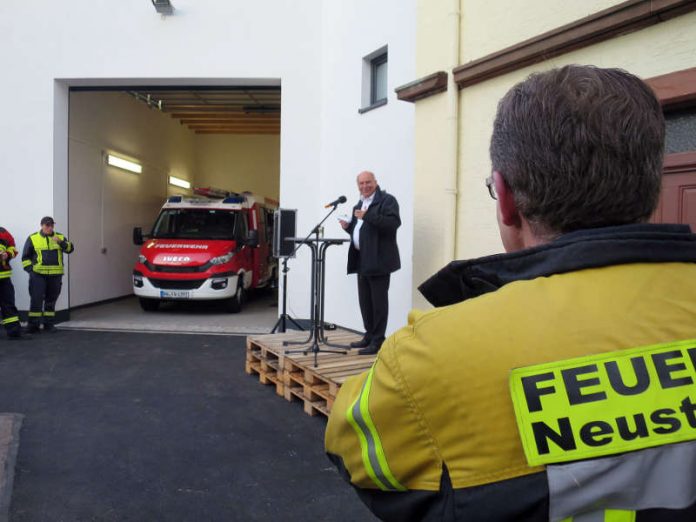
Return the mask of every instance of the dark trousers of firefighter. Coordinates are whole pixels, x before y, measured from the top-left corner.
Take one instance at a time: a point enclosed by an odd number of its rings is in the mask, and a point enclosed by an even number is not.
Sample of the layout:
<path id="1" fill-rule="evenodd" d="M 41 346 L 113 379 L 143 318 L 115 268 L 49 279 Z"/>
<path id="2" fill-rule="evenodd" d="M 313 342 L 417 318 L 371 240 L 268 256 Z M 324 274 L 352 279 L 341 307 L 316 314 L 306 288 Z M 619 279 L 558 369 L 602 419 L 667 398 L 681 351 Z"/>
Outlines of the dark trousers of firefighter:
<path id="1" fill-rule="evenodd" d="M 388 293 L 390 282 L 390 274 L 375 276 L 366 276 L 358 275 L 358 291 L 359 303 L 366 335 L 370 340 L 380 344 L 384 339 L 387 325 L 389 305 L 388 302 Z"/>
<path id="2" fill-rule="evenodd" d="M 20 326 L 17 309 L 15 305 L 15 296 L 14 287 L 10 278 L 0 279 L 0 311 L 2 318 L 2 323 L 10 337 L 19 334 L 20 330 Z"/>
<path id="3" fill-rule="evenodd" d="M 60 293 L 62 286 L 62 275 L 43 275 L 31 272 L 29 284 L 30 302 L 29 325 L 38 325 L 43 317 L 43 323 L 52 325 L 55 321 L 55 305 Z"/>

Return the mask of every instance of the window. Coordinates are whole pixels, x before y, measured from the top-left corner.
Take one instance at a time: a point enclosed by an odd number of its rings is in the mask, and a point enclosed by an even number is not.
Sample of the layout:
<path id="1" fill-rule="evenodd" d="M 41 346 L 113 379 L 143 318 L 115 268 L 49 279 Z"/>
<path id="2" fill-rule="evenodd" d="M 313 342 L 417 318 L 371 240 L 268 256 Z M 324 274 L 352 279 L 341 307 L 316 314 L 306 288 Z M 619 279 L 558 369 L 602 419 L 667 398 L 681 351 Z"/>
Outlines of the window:
<path id="1" fill-rule="evenodd" d="M 187 209 L 165 209 L 161 213 L 153 229 L 152 237 L 157 238 L 200 239 L 213 239 L 228 240 L 235 239 L 234 228 L 246 228 L 246 221 L 242 224 L 235 224 L 241 221 L 236 219 L 239 213 L 223 210 Z"/>
<path id="2" fill-rule="evenodd" d="M 666 126 L 665 153 L 668 154 L 678 153 L 696 150 L 696 107 L 690 109 L 671 112 L 665 114 Z"/>
<path id="3" fill-rule="evenodd" d="M 361 114 L 386 104 L 387 103 L 388 53 L 387 46 L 385 46 L 363 58 L 362 106 L 359 110 Z"/>
<path id="4" fill-rule="evenodd" d="M 248 237 L 248 233 L 247 216 L 244 214 L 239 214 L 238 218 L 235 223 L 235 231 L 234 236 L 236 240 L 240 241 L 244 241 Z"/>
<path id="5" fill-rule="evenodd" d="M 387 98 L 387 54 L 385 53 L 372 60 L 371 65 L 371 104 L 374 104 Z"/>

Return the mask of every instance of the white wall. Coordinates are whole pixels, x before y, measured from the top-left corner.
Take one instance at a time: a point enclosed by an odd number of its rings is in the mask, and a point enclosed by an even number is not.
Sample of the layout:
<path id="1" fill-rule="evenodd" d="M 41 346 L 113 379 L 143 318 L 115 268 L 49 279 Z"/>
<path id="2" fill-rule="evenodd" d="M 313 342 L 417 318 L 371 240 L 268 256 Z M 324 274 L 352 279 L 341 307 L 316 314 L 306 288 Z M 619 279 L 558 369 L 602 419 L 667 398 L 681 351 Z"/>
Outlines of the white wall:
<path id="1" fill-rule="evenodd" d="M 397 234 L 403 268 L 391 276 L 388 334 L 405 324 L 411 304 L 412 237 L 413 221 L 413 104 L 398 101 L 393 89 L 415 79 L 415 0 L 351 1 L 325 2 L 323 11 L 322 74 L 322 112 L 321 181 L 317 187 L 301 187 L 297 193 L 314 196 L 315 206 L 303 212 L 303 230 L 307 230 L 324 215 L 322 203 L 332 201 L 340 195 L 347 195 L 348 201 L 336 213 L 348 213 L 359 198 L 356 182 L 356 175 L 363 170 L 373 170 L 381 187 L 396 197 L 400 204 L 402 225 Z M 356 275 L 346 276 L 346 262 L 348 246 L 328 249 L 326 319 L 360 330 L 362 326 L 358 305 Z M 361 106 L 362 58 L 385 45 L 388 46 L 388 104 L 363 114 L 357 112 Z M 325 236 L 348 238 L 333 217 L 326 223 Z"/>
<path id="2" fill-rule="evenodd" d="M 76 244 L 77 252 L 71 259 L 69 283 L 71 307 L 125 295 L 132 293 L 131 273 L 139 248 L 132 244 L 132 228 L 138 225 L 149 231 L 167 195 L 181 190 L 167 185 L 167 176 L 171 174 L 192 181 L 195 171 L 195 135 L 170 117 L 155 111 L 123 92 L 74 92 L 70 94 L 69 177 L 69 237 Z M 144 169 L 140 175 L 104 164 L 104 155 L 107 151 L 140 163 Z"/>

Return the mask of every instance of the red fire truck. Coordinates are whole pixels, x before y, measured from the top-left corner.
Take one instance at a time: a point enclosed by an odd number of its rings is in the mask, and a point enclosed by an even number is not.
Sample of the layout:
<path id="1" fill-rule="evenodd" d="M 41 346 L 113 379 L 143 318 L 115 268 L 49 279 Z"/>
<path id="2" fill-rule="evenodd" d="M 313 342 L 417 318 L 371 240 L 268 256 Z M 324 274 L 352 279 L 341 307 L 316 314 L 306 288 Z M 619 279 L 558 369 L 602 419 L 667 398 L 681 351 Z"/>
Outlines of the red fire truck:
<path id="1" fill-rule="evenodd" d="M 240 312 L 248 290 L 273 284 L 277 275 L 277 262 L 272 256 L 273 211 L 278 204 L 270 200 L 259 201 L 250 193 L 223 193 L 210 189 L 196 189 L 195 193 L 210 196 L 223 195 L 224 197 L 193 197 L 171 196 L 164 204 L 150 234 L 144 236 L 140 227 L 133 230 L 133 242 L 142 247 L 133 271 L 133 288 L 144 311 L 156 311 L 163 300 L 223 300 L 228 311 L 235 313 Z"/>

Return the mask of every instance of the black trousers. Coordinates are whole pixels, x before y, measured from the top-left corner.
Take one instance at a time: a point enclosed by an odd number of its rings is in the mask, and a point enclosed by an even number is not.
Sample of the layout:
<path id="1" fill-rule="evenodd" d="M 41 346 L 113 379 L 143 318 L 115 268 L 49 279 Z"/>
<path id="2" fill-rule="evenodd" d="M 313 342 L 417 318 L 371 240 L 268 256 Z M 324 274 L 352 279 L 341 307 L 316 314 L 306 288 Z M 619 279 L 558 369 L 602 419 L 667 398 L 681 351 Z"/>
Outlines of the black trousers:
<path id="1" fill-rule="evenodd" d="M 2 318 L 2 324 L 10 336 L 18 335 L 20 331 L 20 324 L 17 310 L 15 304 L 15 296 L 14 287 L 10 278 L 0 279 L 0 311 Z"/>
<path id="2" fill-rule="evenodd" d="M 62 275 L 43 275 L 31 272 L 29 284 L 30 301 L 29 324 L 38 326 L 43 317 L 44 324 L 52 325 L 55 321 L 55 305 L 61 291 L 62 285 Z"/>
<path id="3" fill-rule="evenodd" d="M 390 282 L 390 274 L 385 275 L 373 276 L 366 276 L 358 275 L 358 293 L 359 301 L 366 337 L 372 341 L 376 341 L 380 343 L 384 339 L 387 325 L 388 315 L 388 293 Z"/>

